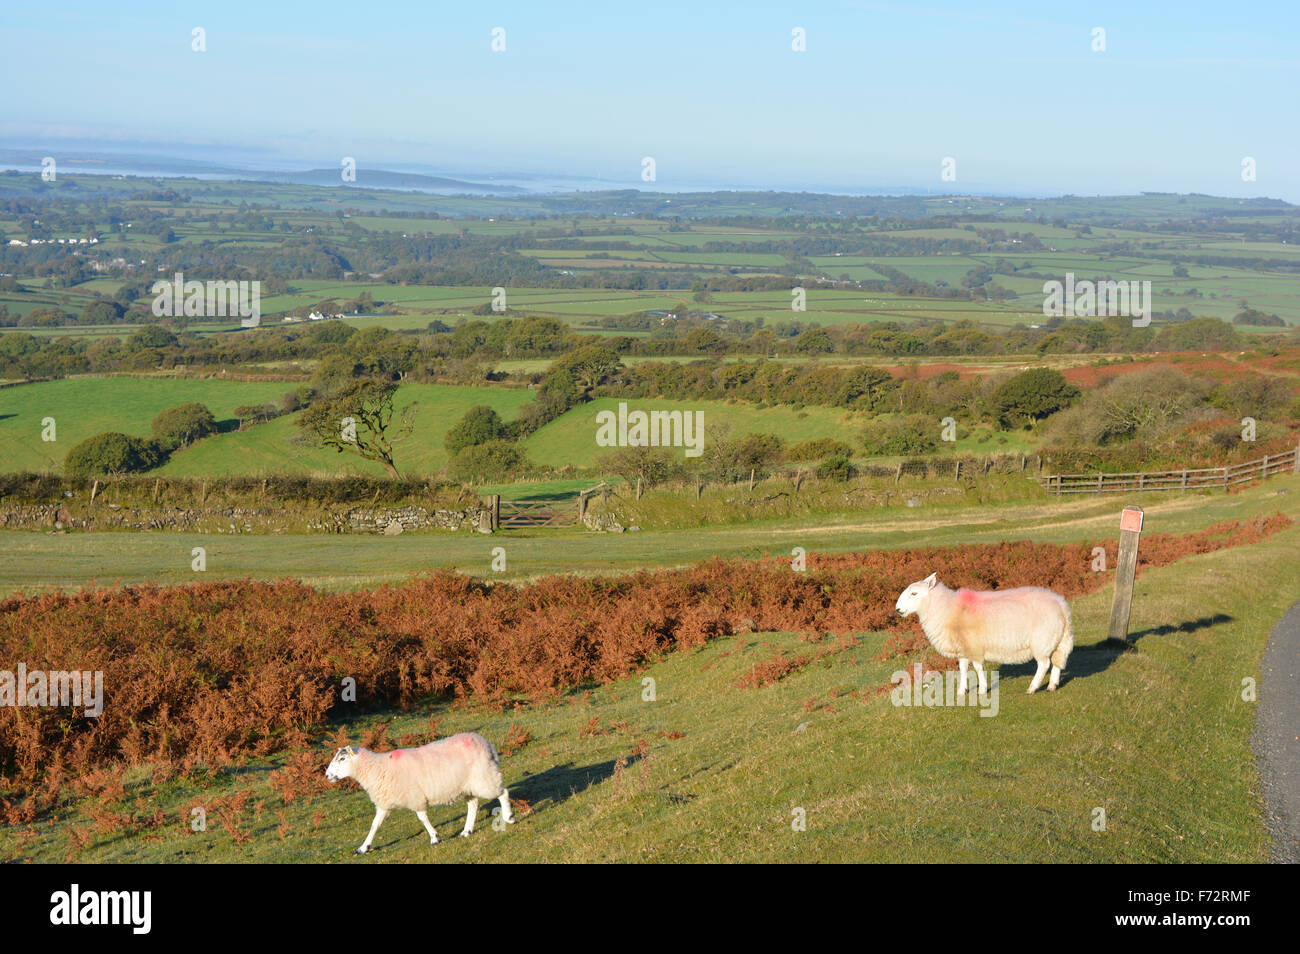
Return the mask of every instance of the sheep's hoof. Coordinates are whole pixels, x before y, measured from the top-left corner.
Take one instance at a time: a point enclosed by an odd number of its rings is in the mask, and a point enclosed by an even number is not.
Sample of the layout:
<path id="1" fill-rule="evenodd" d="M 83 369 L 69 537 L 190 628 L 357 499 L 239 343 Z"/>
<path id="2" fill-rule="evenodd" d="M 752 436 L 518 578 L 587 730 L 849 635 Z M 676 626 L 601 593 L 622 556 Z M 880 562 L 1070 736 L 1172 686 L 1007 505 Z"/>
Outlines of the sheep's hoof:
<path id="1" fill-rule="evenodd" d="M 1056 691 L 1058 687 L 1056 684 L 1049 684 L 1049 686 L 1047 687 L 1049 691 Z"/>
<path id="2" fill-rule="evenodd" d="M 462 831 L 459 835 L 459 837 L 466 838 L 470 836 L 473 833 L 469 831 Z"/>
<path id="3" fill-rule="evenodd" d="M 363 846 L 354 850 L 353 855 L 364 855 L 369 850 Z"/>

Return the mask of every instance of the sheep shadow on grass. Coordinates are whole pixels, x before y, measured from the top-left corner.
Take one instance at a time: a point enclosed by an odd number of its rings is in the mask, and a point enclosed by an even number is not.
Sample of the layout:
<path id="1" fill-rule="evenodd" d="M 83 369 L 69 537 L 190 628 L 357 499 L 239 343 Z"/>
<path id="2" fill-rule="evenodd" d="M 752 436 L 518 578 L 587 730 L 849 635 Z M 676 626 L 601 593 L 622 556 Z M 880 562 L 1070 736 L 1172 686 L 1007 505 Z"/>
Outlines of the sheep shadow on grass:
<path id="1" fill-rule="evenodd" d="M 1105 671 L 1124 653 L 1134 651 L 1138 642 L 1148 636 L 1167 636 L 1181 633 L 1185 634 L 1233 621 L 1234 617 L 1221 613 L 1175 624 L 1166 624 L 1130 633 L 1126 644 L 1103 639 L 1096 643 L 1088 645 L 1076 645 L 1061 676 L 1061 687 L 1076 679 L 1089 677 Z M 1036 670 L 1036 663 L 1032 661 L 1022 664 L 1005 664 L 1000 667 L 1000 684 L 1007 680 L 1023 676 L 1027 679 L 1031 679 Z"/>

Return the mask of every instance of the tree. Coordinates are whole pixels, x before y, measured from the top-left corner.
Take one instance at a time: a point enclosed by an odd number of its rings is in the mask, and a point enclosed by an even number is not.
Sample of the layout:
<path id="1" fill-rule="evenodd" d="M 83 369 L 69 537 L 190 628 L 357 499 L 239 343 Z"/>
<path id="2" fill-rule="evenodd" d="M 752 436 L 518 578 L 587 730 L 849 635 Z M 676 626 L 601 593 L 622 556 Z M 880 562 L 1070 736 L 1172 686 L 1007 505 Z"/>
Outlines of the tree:
<path id="1" fill-rule="evenodd" d="M 215 417 L 204 404 L 193 402 L 163 411 L 154 418 L 151 424 L 152 433 L 162 448 L 169 453 L 216 432 L 217 428 Z"/>
<path id="2" fill-rule="evenodd" d="M 347 383 L 331 396 L 312 405 L 299 419 L 299 427 L 304 433 L 315 436 L 322 445 L 335 448 L 339 453 L 350 452 L 364 459 L 377 461 L 384 466 L 389 476 L 395 479 L 400 477 L 393 458 L 393 442 L 410 434 L 413 429 L 414 402 L 404 407 L 396 433 L 390 434 L 394 409 L 394 398 L 399 386 L 392 382 L 360 379 Z"/>
<path id="3" fill-rule="evenodd" d="M 1045 368 L 1035 368 L 1016 375 L 995 389 L 990 397 L 992 408 L 1001 426 L 1010 427 L 1045 418 L 1069 406 L 1081 393 L 1079 389 L 1068 382 L 1060 372 Z"/>
<path id="4" fill-rule="evenodd" d="M 123 315 L 125 310 L 121 304 L 105 299 L 100 299 L 89 303 L 84 307 L 79 317 L 79 323 L 85 325 L 109 324 L 118 321 Z"/>
<path id="5" fill-rule="evenodd" d="M 480 480 L 503 480 L 521 476 L 527 472 L 529 466 L 523 449 L 515 443 L 503 440 L 493 440 L 482 444 L 466 446 L 455 455 L 449 465 L 448 470 L 453 479 L 468 483 Z"/>
<path id="6" fill-rule="evenodd" d="M 932 435 L 935 425 L 933 417 L 917 414 L 903 417 L 881 418 L 871 421 L 864 429 L 861 436 L 861 442 L 866 454 L 873 456 L 888 456 L 931 453 L 937 449 L 937 443 Z"/>
<path id="7" fill-rule="evenodd" d="M 466 447 L 480 445 L 490 441 L 502 439 L 505 435 L 506 429 L 496 411 L 488 405 L 479 405 L 470 409 L 457 424 L 449 430 L 444 440 L 445 447 L 453 456 Z"/>
<path id="8" fill-rule="evenodd" d="M 148 325 L 131 336 L 127 341 L 127 350 L 131 352 L 137 352 L 145 349 L 170 347 L 176 345 L 178 341 L 177 335 L 157 325 Z"/>
<path id="9" fill-rule="evenodd" d="M 157 466 L 163 456 L 153 442 L 117 432 L 108 432 L 92 436 L 75 445 L 65 457 L 64 468 L 68 474 L 76 476 L 102 476 L 144 471 Z"/>
<path id="10" fill-rule="evenodd" d="M 596 345 L 588 345 L 556 360 L 547 371 L 548 384 L 552 378 L 558 380 L 565 374 L 576 389 L 575 397 L 583 401 L 589 392 L 623 366 L 618 355 L 610 349 Z"/>
<path id="11" fill-rule="evenodd" d="M 816 327 L 802 332 L 796 339 L 794 344 L 795 350 L 804 353 L 829 353 L 835 351 L 835 346 L 826 330 L 822 328 Z"/>
<path id="12" fill-rule="evenodd" d="M 622 478 L 630 486 L 638 486 L 644 490 L 681 475 L 683 468 L 668 449 L 636 445 L 631 445 L 618 448 L 607 455 L 601 462 L 601 469 Z"/>

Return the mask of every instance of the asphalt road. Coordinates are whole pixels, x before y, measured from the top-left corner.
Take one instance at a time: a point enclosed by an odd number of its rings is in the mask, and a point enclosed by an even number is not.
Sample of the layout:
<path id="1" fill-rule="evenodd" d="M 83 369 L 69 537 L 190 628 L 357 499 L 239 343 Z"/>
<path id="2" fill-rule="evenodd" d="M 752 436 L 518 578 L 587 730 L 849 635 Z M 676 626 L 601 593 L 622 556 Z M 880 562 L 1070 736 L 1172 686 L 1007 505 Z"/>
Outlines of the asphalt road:
<path id="1" fill-rule="evenodd" d="M 1274 839 L 1273 861 L 1284 863 L 1300 863 L 1300 602 L 1291 607 L 1273 630 L 1262 663 L 1262 680 L 1259 690 L 1259 706 L 1257 726 L 1253 741 L 1262 779 L 1266 821 Z"/>

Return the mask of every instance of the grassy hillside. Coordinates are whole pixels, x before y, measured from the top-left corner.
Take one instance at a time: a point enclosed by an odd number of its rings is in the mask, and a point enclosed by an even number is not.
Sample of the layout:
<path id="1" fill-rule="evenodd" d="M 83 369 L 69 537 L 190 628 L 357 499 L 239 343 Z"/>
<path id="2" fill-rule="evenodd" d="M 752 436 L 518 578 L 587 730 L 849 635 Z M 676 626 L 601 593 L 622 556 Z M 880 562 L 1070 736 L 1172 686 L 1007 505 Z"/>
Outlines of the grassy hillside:
<path id="1" fill-rule="evenodd" d="M 0 389 L 0 456 L 6 471 L 33 470 L 59 470 L 68 451 L 83 439 L 105 431 L 117 431 L 140 436 L 149 436 L 151 420 L 164 409 L 195 401 L 206 404 L 219 421 L 232 421 L 234 407 L 275 401 L 295 386 L 291 383 L 129 378 L 73 378 Z M 55 418 L 57 442 L 48 443 L 41 440 L 43 418 Z"/>
<path id="2" fill-rule="evenodd" d="M 168 475 L 183 476 L 338 473 L 384 474 L 382 465 L 296 441 L 296 414 L 237 431 L 233 410 L 242 405 L 275 401 L 295 386 L 293 382 L 231 382 L 216 380 L 176 380 L 126 377 L 67 379 L 0 389 L 0 454 L 5 470 L 60 470 L 66 452 L 86 437 L 112 430 L 148 437 L 153 416 L 168 408 L 195 401 L 208 405 L 222 426 L 224 431 L 177 453 L 157 472 Z M 413 434 L 396 445 L 396 458 L 400 470 L 415 474 L 432 473 L 446 464 L 445 433 L 475 404 L 489 404 L 508 420 L 533 396 L 526 390 L 409 384 L 398 391 L 397 410 L 418 402 Z M 56 418 L 57 442 L 41 441 L 42 419 L 48 416 Z"/>
<path id="3" fill-rule="evenodd" d="M 883 658 L 884 636 L 859 632 L 849 641 L 786 633 L 743 633 L 656 660 L 632 678 L 543 705 L 498 712 L 436 703 L 338 722 L 289 773 L 278 757 L 184 781 L 154 777 L 148 765 L 130 772 L 117 807 L 160 812 L 161 828 L 131 834 L 111 807 L 83 799 L 61 810 L 58 822 L 0 830 L 0 858 L 17 861 L 248 862 L 608 861 L 1091 862 L 1261 862 L 1268 854 L 1249 739 L 1256 707 L 1240 698 L 1242 678 L 1255 676 L 1270 626 L 1297 596 L 1291 562 L 1300 531 L 1294 527 L 1262 543 L 1188 558 L 1140 576 L 1136 590 L 1130 652 L 1099 647 L 1111 598 L 1106 589 L 1073 602 L 1077 642 L 1059 692 L 1024 695 L 1032 665 L 1002 666 L 996 717 L 984 718 L 970 708 L 896 708 L 884 688 L 914 657 Z M 430 811 L 443 842 L 433 848 L 410 812 L 394 811 L 376 838 L 377 853 L 358 860 L 349 853 L 364 838 L 373 809 L 351 783 L 329 787 L 320 778 L 336 742 L 368 738 L 377 749 L 376 727 L 409 745 L 425 741 L 436 735 L 479 730 L 502 749 L 507 783 L 521 810 L 517 825 L 496 832 L 485 809 L 474 837 L 460 840 L 461 804 Z M 741 686 L 759 663 L 800 654 L 820 656 L 761 689 Z M 195 807 L 208 813 L 205 832 L 189 828 Z M 1105 811 L 1105 830 L 1097 830 L 1098 808 Z"/>
<path id="4" fill-rule="evenodd" d="M 719 426 L 729 427 L 731 436 L 736 437 L 752 432 L 777 434 L 790 444 L 818 437 L 842 438 L 848 430 L 854 429 L 867 419 L 864 415 L 839 409 L 809 406 L 802 409 L 787 407 L 758 408 L 754 405 L 713 401 L 683 402 L 654 399 L 626 401 L 630 410 L 702 411 L 705 430 Z M 611 449 L 596 445 L 597 415 L 606 410 L 617 413 L 620 398 L 601 398 L 569 411 L 534 434 L 525 443 L 530 459 L 547 466 L 589 466 Z"/>

